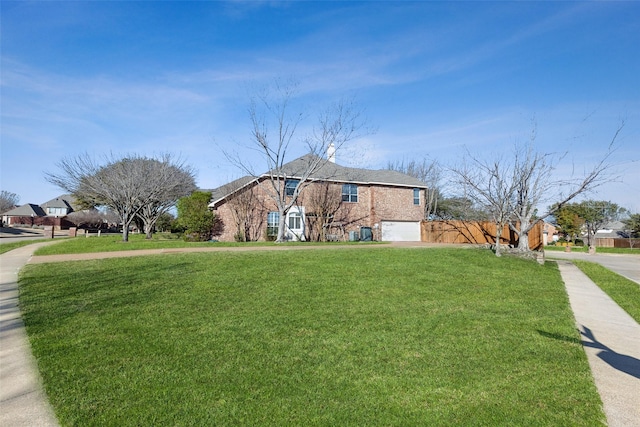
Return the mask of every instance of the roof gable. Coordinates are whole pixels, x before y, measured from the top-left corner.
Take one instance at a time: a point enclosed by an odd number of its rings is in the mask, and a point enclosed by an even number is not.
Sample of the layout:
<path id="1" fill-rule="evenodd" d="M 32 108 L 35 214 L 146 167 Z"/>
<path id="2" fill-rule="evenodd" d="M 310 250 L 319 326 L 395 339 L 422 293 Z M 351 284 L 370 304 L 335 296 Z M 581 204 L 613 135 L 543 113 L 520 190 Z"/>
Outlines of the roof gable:
<path id="1" fill-rule="evenodd" d="M 64 195 L 57 197 L 46 202 L 40 205 L 43 209 L 50 208 L 65 208 L 69 210 L 73 210 L 73 205 L 76 201 L 69 195 Z"/>
<path id="2" fill-rule="evenodd" d="M 6 212 L 1 215 L 6 216 L 23 216 L 27 217 L 32 216 L 47 216 L 43 209 L 39 206 L 34 204 L 26 204 Z"/>
<path id="3" fill-rule="evenodd" d="M 258 178 L 250 176 L 245 176 L 240 178 L 226 184 L 215 189 L 211 190 L 212 197 L 211 198 L 211 203 L 214 204 L 220 201 L 226 197 L 245 187 L 253 182 L 257 182 Z"/>

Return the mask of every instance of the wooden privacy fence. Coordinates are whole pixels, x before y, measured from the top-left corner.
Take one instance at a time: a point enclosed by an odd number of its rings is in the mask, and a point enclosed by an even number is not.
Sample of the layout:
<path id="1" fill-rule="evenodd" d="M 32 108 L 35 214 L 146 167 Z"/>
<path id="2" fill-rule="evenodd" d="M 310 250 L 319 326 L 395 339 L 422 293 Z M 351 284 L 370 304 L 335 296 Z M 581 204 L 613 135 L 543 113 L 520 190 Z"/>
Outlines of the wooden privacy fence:
<path id="1" fill-rule="evenodd" d="M 429 243 L 470 244 L 495 244 L 496 240 L 496 224 L 491 222 L 473 221 L 421 221 L 421 241 Z M 529 246 L 531 250 L 539 250 L 543 245 L 543 226 L 542 222 L 538 222 L 529 232 Z M 502 232 L 501 239 L 501 245 L 508 245 L 517 246 L 518 242 L 518 235 L 505 225 Z"/>
<path id="2" fill-rule="evenodd" d="M 640 248 L 640 238 L 634 238 L 630 239 L 626 238 L 595 238 L 594 241 L 596 247 L 625 248 Z"/>

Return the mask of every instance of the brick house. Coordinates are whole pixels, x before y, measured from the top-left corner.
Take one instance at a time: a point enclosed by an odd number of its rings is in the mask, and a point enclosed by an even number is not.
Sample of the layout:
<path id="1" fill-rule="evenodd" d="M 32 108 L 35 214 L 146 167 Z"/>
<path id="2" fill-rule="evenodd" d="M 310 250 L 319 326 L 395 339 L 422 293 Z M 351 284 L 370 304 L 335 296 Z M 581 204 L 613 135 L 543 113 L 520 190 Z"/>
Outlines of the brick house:
<path id="1" fill-rule="evenodd" d="M 426 184 L 417 179 L 397 171 L 360 169 L 340 166 L 331 159 L 322 164 L 321 168 L 309 178 L 302 188 L 297 202 L 286 215 L 287 238 L 291 240 L 345 240 L 368 239 L 388 241 L 420 241 L 420 222 L 424 217 Z M 279 217 L 277 206 L 273 198 L 274 191 L 271 176 L 267 173 L 256 177 L 244 177 L 213 190 L 210 207 L 222 222 L 224 231 L 217 237 L 220 241 L 249 240 L 272 240 L 276 236 Z M 307 154 L 282 166 L 282 175 L 286 176 L 279 183 L 284 194 L 292 195 L 312 157 Z"/>
<path id="2" fill-rule="evenodd" d="M 63 195 L 39 205 L 28 203 L 6 212 L 2 213 L 2 223 L 7 226 L 52 226 L 56 229 L 64 229 L 74 225 L 65 219 L 66 215 L 74 211 L 73 206 L 75 202 L 72 196 L 68 195 Z"/>

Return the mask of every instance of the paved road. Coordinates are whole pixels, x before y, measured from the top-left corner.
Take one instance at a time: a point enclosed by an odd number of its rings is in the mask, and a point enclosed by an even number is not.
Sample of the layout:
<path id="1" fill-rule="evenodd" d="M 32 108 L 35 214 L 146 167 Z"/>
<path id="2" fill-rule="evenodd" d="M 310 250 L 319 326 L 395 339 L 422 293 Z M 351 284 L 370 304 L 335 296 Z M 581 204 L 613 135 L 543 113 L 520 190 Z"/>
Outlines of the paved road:
<path id="1" fill-rule="evenodd" d="M 40 229 L 11 228 L 10 228 L 0 227 L 0 244 L 40 239 L 44 239 L 44 230 Z M 54 230 L 54 238 L 68 237 L 68 231 Z"/>
<path id="2" fill-rule="evenodd" d="M 566 253 L 568 252 L 546 251 L 544 256 L 548 259 L 575 259 L 588 261 L 598 263 L 611 270 L 623 276 L 640 284 L 640 255 L 612 254 L 597 254 L 590 255 L 586 253 L 574 252 Z"/>

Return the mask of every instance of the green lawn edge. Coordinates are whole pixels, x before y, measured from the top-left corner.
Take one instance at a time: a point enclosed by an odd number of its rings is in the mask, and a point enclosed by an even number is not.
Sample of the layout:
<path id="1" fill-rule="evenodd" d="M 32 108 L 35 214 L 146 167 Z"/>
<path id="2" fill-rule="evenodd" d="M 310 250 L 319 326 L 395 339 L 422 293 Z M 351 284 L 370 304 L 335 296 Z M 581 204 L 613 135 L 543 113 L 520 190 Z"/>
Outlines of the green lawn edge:
<path id="1" fill-rule="evenodd" d="M 136 250 L 163 249 L 198 248 L 248 247 L 295 246 L 367 245 L 385 245 L 385 242 L 288 242 L 284 243 L 264 242 L 219 242 L 215 241 L 199 242 L 188 242 L 181 239 L 176 235 L 168 234 L 154 234 L 152 239 L 146 239 L 144 234 L 130 234 L 128 242 L 123 242 L 120 234 L 108 234 L 100 236 L 70 238 L 58 244 L 41 248 L 36 251 L 34 255 L 56 255 L 86 253 L 109 252 Z"/>

